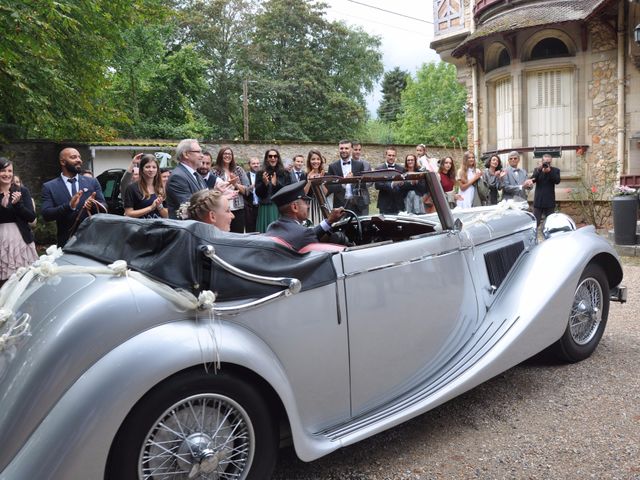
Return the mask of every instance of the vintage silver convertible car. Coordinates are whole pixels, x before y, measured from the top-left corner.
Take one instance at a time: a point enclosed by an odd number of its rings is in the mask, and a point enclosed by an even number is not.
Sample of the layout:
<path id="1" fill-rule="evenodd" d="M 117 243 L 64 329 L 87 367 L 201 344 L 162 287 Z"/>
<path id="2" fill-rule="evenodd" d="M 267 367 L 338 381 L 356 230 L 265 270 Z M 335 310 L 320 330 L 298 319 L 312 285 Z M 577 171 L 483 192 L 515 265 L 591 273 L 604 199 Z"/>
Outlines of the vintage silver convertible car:
<path id="1" fill-rule="evenodd" d="M 265 236 L 223 233 L 208 225 L 190 221 L 140 220 L 100 214 L 85 222 L 62 252 L 52 249 L 35 264 L 9 281 L 1 291 L 0 401 L 0 478 L 8 480 L 41 479 L 269 479 L 281 441 L 290 438 L 300 459 L 310 461 L 382 431 L 436 407 L 549 347 L 569 363 L 585 359 L 594 351 L 604 331 L 610 300 L 624 301 L 626 290 L 620 286 L 623 273 L 614 250 L 588 226 L 577 230 L 568 217 L 552 216 L 545 225 L 545 241 L 538 242 L 533 216 L 512 204 L 451 212 L 435 174 L 424 174 L 438 214 L 357 217 L 351 214 L 336 225 L 354 244 L 346 248 L 319 244 L 298 253 Z"/>

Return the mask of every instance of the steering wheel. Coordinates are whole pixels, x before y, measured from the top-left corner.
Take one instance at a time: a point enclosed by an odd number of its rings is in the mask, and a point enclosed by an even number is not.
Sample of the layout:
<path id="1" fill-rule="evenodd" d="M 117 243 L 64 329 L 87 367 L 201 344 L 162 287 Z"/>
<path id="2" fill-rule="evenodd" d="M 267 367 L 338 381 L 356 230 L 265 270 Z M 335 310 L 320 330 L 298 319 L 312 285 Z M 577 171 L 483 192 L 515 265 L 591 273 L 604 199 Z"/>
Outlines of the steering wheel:
<path id="1" fill-rule="evenodd" d="M 348 224 L 353 220 L 355 220 L 354 224 L 356 231 L 356 244 L 361 244 L 363 236 L 362 232 L 362 228 L 360 220 L 358 216 L 355 212 L 351 210 L 345 209 L 342 217 L 331 225 L 332 229 L 340 229 Z"/>

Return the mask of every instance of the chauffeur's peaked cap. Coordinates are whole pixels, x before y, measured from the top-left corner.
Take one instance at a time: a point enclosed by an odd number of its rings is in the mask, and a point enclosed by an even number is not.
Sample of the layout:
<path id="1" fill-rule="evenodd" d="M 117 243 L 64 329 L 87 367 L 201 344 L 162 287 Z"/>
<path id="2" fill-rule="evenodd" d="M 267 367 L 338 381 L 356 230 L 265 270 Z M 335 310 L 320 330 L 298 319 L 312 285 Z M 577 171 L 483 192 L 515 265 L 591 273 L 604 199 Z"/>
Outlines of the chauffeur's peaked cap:
<path id="1" fill-rule="evenodd" d="M 286 205 L 298 199 L 303 199 L 308 200 L 311 198 L 305 195 L 304 188 L 306 184 L 306 179 L 298 182 L 291 184 L 281 188 L 278 192 L 272 195 L 271 200 L 279 207 Z"/>

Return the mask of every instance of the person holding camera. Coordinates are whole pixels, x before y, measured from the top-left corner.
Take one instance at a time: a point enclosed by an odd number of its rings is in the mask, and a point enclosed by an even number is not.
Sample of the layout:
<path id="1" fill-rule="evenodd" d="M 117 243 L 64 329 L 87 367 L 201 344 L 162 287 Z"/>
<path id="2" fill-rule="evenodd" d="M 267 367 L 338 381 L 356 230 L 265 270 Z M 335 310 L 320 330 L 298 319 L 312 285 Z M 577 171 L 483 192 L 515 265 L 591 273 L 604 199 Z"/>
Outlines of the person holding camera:
<path id="1" fill-rule="evenodd" d="M 552 166 L 552 156 L 544 153 L 540 166 L 534 169 L 531 179 L 535 185 L 535 189 L 533 207 L 533 211 L 538 225 L 540 225 L 543 214 L 545 218 L 555 212 L 556 205 L 555 198 L 555 185 L 559 184 L 561 180 L 559 169 Z"/>

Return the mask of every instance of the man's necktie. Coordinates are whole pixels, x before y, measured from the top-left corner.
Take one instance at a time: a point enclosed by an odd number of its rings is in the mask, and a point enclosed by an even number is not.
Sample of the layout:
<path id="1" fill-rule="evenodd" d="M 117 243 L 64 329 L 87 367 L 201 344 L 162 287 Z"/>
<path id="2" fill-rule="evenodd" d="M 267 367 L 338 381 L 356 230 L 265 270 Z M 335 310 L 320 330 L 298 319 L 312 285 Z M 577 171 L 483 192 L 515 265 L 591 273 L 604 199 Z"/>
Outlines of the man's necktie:
<path id="1" fill-rule="evenodd" d="M 196 182 L 201 189 L 205 189 L 208 188 L 200 174 L 197 171 L 193 172 L 193 173 L 196 178 Z"/>
<path id="2" fill-rule="evenodd" d="M 347 162 L 342 162 L 342 165 L 347 166 L 345 165 L 349 165 L 352 163 L 349 161 Z"/>
<path id="3" fill-rule="evenodd" d="M 298 181 L 300 181 L 301 177 L 301 172 L 297 171 L 295 171 L 296 176 Z"/>
<path id="4" fill-rule="evenodd" d="M 77 192 L 77 187 L 76 182 L 77 184 L 77 180 L 74 176 L 74 178 L 71 178 L 67 179 L 67 183 L 68 181 L 71 185 L 71 190 L 72 196 L 76 194 Z"/>

